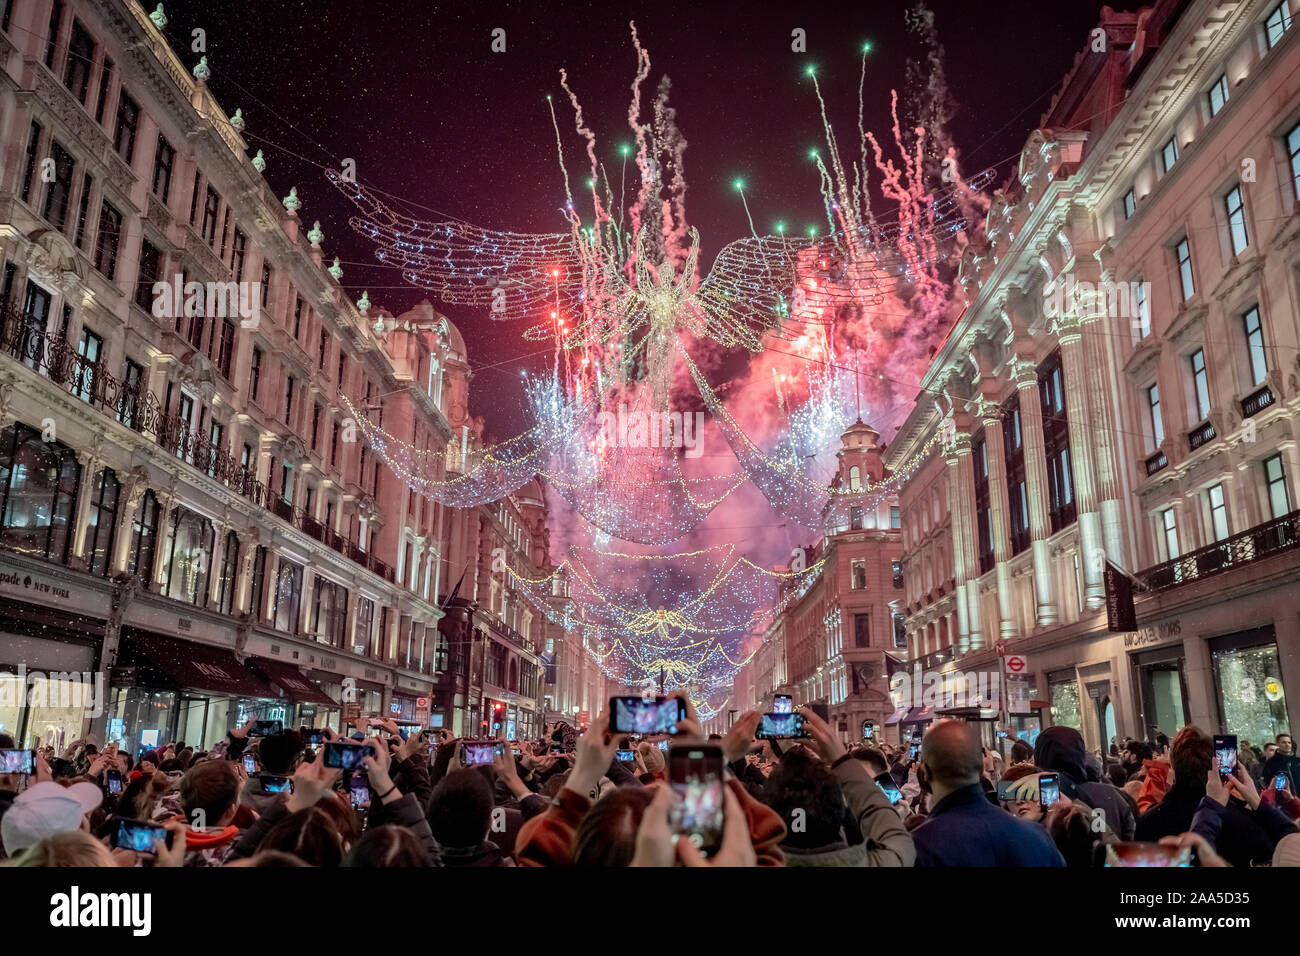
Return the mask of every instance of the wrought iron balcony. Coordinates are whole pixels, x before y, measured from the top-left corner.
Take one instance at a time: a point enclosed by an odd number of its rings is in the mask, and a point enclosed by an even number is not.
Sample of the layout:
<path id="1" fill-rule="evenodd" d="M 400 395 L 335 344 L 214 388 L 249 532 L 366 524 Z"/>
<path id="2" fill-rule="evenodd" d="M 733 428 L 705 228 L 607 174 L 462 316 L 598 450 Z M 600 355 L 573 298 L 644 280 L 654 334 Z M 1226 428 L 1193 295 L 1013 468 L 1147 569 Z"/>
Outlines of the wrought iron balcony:
<path id="1" fill-rule="evenodd" d="M 1209 419 L 1187 434 L 1190 449 L 1193 451 L 1217 437 L 1217 433 L 1212 422 Z"/>
<path id="2" fill-rule="evenodd" d="M 1167 467 L 1168 463 L 1167 457 L 1163 451 L 1158 451 L 1145 460 L 1146 473 L 1148 477 L 1157 473 Z"/>
<path id="3" fill-rule="evenodd" d="M 1242 413 L 1244 418 L 1249 418 L 1274 405 L 1276 401 L 1276 397 L 1268 385 L 1264 385 L 1250 395 L 1241 400 Z"/>
<path id="4" fill-rule="evenodd" d="M 1142 572 L 1139 576 L 1148 591 L 1157 592 L 1168 590 L 1300 547 L 1300 509 L 1285 516 L 1260 525 Z"/>

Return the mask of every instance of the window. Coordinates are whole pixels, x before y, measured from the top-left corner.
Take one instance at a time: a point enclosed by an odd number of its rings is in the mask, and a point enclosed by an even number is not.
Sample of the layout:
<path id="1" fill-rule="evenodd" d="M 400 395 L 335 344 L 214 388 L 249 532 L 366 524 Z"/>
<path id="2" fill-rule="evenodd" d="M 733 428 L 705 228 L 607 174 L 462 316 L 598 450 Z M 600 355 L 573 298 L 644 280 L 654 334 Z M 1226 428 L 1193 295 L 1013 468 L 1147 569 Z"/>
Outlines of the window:
<path id="1" fill-rule="evenodd" d="M 24 171 L 20 196 L 24 202 L 30 202 L 31 192 L 36 172 L 38 151 L 42 128 L 38 123 L 32 122 L 24 162 Z"/>
<path id="2" fill-rule="evenodd" d="M 868 648 L 871 646 L 870 641 L 870 615 L 863 613 L 857 613 L 853 615 L 854 631 L 854 648 Z"/>
<path id="3" fill-rule="evenodd" d="M 160 280 L 161 262 L 161 255 L 158 249 L 147 240 L 142 240 L 139 259 L 139 266 L 136 285 L 135 304 L 147 312 L 152 313 L 154 298 L 153 285 Z"/>
<path id="4" fill-rule="evenodd" d="M 329 335 L 327 331 L 323 329 L 320 331 L 318 353 L 318 367 L 324 372 L 329 340 Z"/>
<path id="5" fill-rule="evenodd" d="M 297 634 L 300 626 L 301 593 L 303 578 L 303 567 L 281 557 L 274 598 L 273 621 L 275 629 L 291 634 Z"/>
<path id="6" fill-rule="evenodd" d="M 1144 339 L 1151 334 L 1150 308 L 1146 291 L 1146 283 L 1139 276 L 1133 285 L 1134 291 L 1134 298 L 1138 320 L 1138 327 L 1139 339 Z"/>
<path id="7" fill-rule="evenodd" d="M 220 456 L 223 452 L 224 444 L 224 427 L 221 423 L 214 421 L 210 423 L 209 442 L 209 460 L 207 470 L 210 477 L 215 477 Z"/>
<path id="8" fill-rule="evenodd" d="M 1130 218 L 1134 215 L 1136 208 L 1136 198 L 1134 189 L 1131 188 L 1124 194 L 1122 202 L 1124 215 L 1126 219 Z"/>
<path id="9" fill-rule="evenodd" d="M 895 505 L 890 505 L 890 529 L 901 529 L 901 514 L 899 506 Z"/>
<path id="10" fill-rule="evenodd" d="M 974 498 L 976 523 L 978 560 L 981 574 L 991 570 L 994 564 L 994 550 L 986 436 L 982 432 L 972 443 L 972 452 L 974 471 Z"/>
<path id="11" fill-rule="evenodd" d="M 28 556 L 66 563 L 71 541 L 70 527 L 79 484 L 81 468 L 72 450 L 61 443 L 43 441 L 39 432 L 20 423 L 0 431 L 0 493 L 3 497 L 0 545 Z"/>
<path id="12" fill-rule="evenodd" d="M 94 394 L 94 377 L 95 369 L 102 356 L 103 346 L 103 338 L 84 326 L 77 349 L 78 361 L 74 370 L 74 393 L 85 402 L 90 402 Z"/>
<path id="13" fill-rule="evenodd" d="M 255 551 L 251 574 L 250 614 L 254 620 L 261 621 L 265 619 L 266 596 L 266 569 L 268 557 L 268 549 L 264 546 L 258 546 Z"/>
<path id="14" fill-rule="evenodd" d="M 203 213 L 201 234 L 206 242 L 211 246 L 215 244 L 218 213 L 220 201 L 219 197 L 215 190 L 209 185 L 206 190 Z"/>
<path id="15" fill-rule="evenodd" d="M 144 369 L 142 365 L 129 359 L 125 359 L 124 386 L 119 393 L 117 421 L 137 430 L 142 426 L 137 415 L 143 384 Z"/>
<path id="16" fill-rule="evenodd" d="M 237 226 L 233 233 L 230 265 L 235 282 L 242 282 L 242 275 L 246 254 L 246 236 Z"/>
<path id="17" fill-rule="evenodd" d="M 226 252 L 231 216 L 231 209 L 228 204 L 224 211 L 220 245 L 219 250 L 219 256 L 224 262 Z"/>
<path id="18" fill-rule="evenodd" d="M 101 206 L 95 252 L 95 268 L 108 278 L 113 280 L 117 261 L 122 223 L 122 214 L 106 201 Z"/>
<path id="19" fill-rule="evenodd" d="M 94 56 L 95 46 L 93 38 L 80 22 L 74 19 L 69 40 L 68 54 L 64 71 L 64 85 L 76 98 L 79 103 L 85 104 L 88 89 L 91 66 Z"/>
<path id="20" fill-rule="evenodd" d="M 229 319 L 224 319 L 221 327 L 217 361 L 217 365 L 221 373 L 225 378 L 229 379 L 232 372 L 233 358 L 235 345 L 236 327 L 233 321 Z"/>
<path id="21" fill-rule="evenodd" d="M 1212 532 L 1216 541 L 1221 541 L 1230 536 L 1224 492 L 1222 484 L 1217 484 L 1207 489 L 1207 497 L 1210 513 Z"/>
<path id="22" fill-rule="evenodd" d="M 1281 0 L 1265 20 L 1264 28 L 1266 48 L 1271 51 L 1280 41 L 1291 25 L 1292 18 L 1288 8 L 1288 0 Z"/>
<path id="23" fill-rule="evenodd" d="M 1161 160 L 1162 172 L 1168 173 L 1177 162 L 1179 154 L 1176 138 L 1171 137 L 1162 148 L 1161 153 Z"/>
<path id="24" fill-rule="evenodd" d="M 100 85 L 95 113 L 95 122 L 102 125 L 106 113 L 108 98 L 111 91 L 113 74 L 115 68 L 113 60 L 105 56 L 102 67 Z"/>
<path id="25" fill-rule="evenodd" d="M 258 397 L 263 355 L 261 349 L 255 346 L 253 349 L 250 367 L 249 393 L 252 400 L 257 401 Z"/>
<path id="26" fill-rule="evenodd" d="M 1190 299 L 1195 293 L 1195 287 L 1192 269 L 1189 242 L 1188 238 L 1184 238 L 1175 245 L 1175 254 L 1180 276 L 1180 285 L 1183 301 Z"/>
<path id="27" fill-rule="evenodd" d="M 89 214 L 94 182 L 90 174 L 86 173 L 83 177 L 83 184 L 79 204 L 79 209 L 74 241 L 77 248 L 84 248 L 84 244 L 89 228 Z"/>
<path id="28" fill-rule="evenodd" d="M 295 296 L 295 305 L 293 319 L 293 334 L 296 341 L 300 340 L 302 315 L 304 303 L 301 296 Z"/>
<path id="29" fill-rule="evenodd" d="M 1226 74 L 1221 74 L 1208 92 L 1208 98 L 1211 117 L 1217 116 L 1229 99 L 1229 89 Z"/>
<path id="30" fill-rule="evenodd" d="M 54 179 L 50 184 L 45 196 L 41 215 L 57 230 L 62 231 L 66 223 L 71 189 L 74 164 L 73 157 L 56 141 L 52 141 L 51 148 L 54 171 Z"/>
<path id="31" fill-rule="evenodd" d="M 856 590 L 862 590 L 867 587 L 866 572 L 866 564 L 865 559 L 853 559 L 851 563 L 851 589 Z"/>
<path id="32" fill-rule="evenodd" d="M 164 205 L 168 203 L 175 156 L 175 151 L 161 134 L 158 138 L 155 155 L 152 182 L 152 191 Z"/>
<path id="33" fill-rule="evenodd" d="M 333 424 L 331 447 L 330 462 L 331 466 L 336 466 L 339 448 L 340 432 L 340 424 L 336 419 Z"/>
<path id="34" fill-rule="evenodd" d="M 1166 559 L 1173 560 L 1180 556 L 1176 523 L 1175 508 L 1168 508 L 1161 512 L 1161 524 L 1165 543 Z"/>
<path id="35" fill-rule="evenodd" d="M 117 122 L 114 138 L 114 149 L 129 166 L 132 161 L 140 108 L 124 90 L 120 95 L 117 114 Z"/>
<path id="36" fill-rule="evenodd" d="M 206 318 L 201 311 L 190 317 L 190 322 L 188 332 L 188 340 L 193 347 L 200 352 L 204 352 L 204 339 L 206 323 Z"/>
<path id="37" fill-rule="evenodd" d="M 322 407 L 318 401 L 313 407 L 311 426 L 310 448 L 314 451 L 317 446 Z"/>
<path id="38" fill-rule="evenodd" d="M 198 202 L 200 193 L 201 173 L 197 168 L 194 175 L 189 216 L 189 225 L 194 226 L 197 222 Z"/>
<path id="39" fill-rule="evenodd" d="M 1201 421 L 1208 417 L 1211 409 L 1207 377 L 1203 349 L 1198 349 L 1190 357 L 1194 391 L 1195 406 L 1197 414 L 1197 420 Z"/>
<path id="40" fill-rule="evenodd" d="M 232 531 L 227 534 L 223 549 L 218 581 L 218 597 L 217 608 L 219 612 L 228 615 L 235 611 L 235 594 L 240 546 L 237 533 Z"/>
<path id="41" fill-rule="evenodd" d="M 1281 455 L 1275 455 L 1263 461 L 1263 466 L 1272 519 L 1279 519 L 1290 513 L 1290 505 L 1285 473 Z"/>
<path id="42" fill-rule="evenodd" d="M 1069 426 L 1060 353 L 1058 349 L 1039 369 L 1039 386 L 1042 409 L 1045 460 L 1047 465 L 1049 523 L 1053 533 L 1075 522 L 1077 510 L 1073 496 L 1073 482 L 1071 456 L 1069 444 Z"/>
<path id="43" fill-rule="evenodd" d="M 366 598 L 358 598 L 356 625 L 352 649 L 355 654 L 364 655 L 369 647 L 373 632 L 374 614 L 374 602 Z"/>
<path id="44" fill-rule="evenodd" d="M 1152 429 L 1153 443 L 1155 449 L 1159 449 L 1165 439 L 1160 403 L 1158 382 L 1147 388 L 1147 399 Z"/>
<path id="45" fill-rule="evenodd" d="M 315 579 L 315 590 L 312 613 L 312 631 L 320 642 L 336 647 L 341 647 L 345 638 L 348 597 L 346 589 L 341 585 L 318 576 Z"/>
<path id="46" fill-rule="evenodd" d="M 266 308 L 268 303 L 269 291 L 272 280 L 272 270 L 268 262 L 264 259 L 262 264 L 260 296 L 262 308 Z"/>
<path id="47" fill-rule="evenodd" d="M 1243 317 L 1245 335 L 1247 346 L 1247 352 L 1252 384 L 1257 385 L 1262 384 L 1268 373 L 1268 369 L 1261 323 L 1258 306 L 1253 306 Z"/>
<path id="48" fill-rule="evenodd" d="M 214 532 L 210 520 L 186 509 L 178 508 L 168 565 L 166 596 L 196 606 L 207 606 L 208 584 L 214 545 Z"/>
<path id="49" fill-rule="evenodd" d="M 91 494 L 91 503 L 87 520 L 85 560 L 90 573 L 101 576 L 108 576 L 112 560 L 113 545 L 120 492 L 120 484 L 114 470 L 105 468 L 98 473 Z"/>
<path id="50" fill-rule="evenodd" d="M 47 68 L 53 69 L 57 47 L 58 36 L 64 9 L 63 0 L 53 0 L 47 32 L 47 41 L 44 61 Z"/>
<path id="51" fill-rule="evenodd" d="M 296 385 L 293 375 L 286 378 L 286 384 L 284 404 L 284 421 L 292 427 L 293 421 L 293 402 Z"/>
<path id="52" fill-rule="evenodd" d="M 859 466 L 855 465 L 850 467 L 849 480 L 850 491 L 856 492 L 862 490 L 861 476 Z"/>
<path id="53" fill-rule="evenodd" d="M 864 511 L 862 507 L 858 506 L 850 506 L 850 530 L 862 530 L 864 527 Z"/>
<path id="54" fill-rule="evenodd" d="M 1016 555 L 1029 546 L 1030 534 L 1023 442 L 1019 398 L 1018 394 L 1012 397 L 1004 407 L 1004 448 L 1006 464 L 1011 553 Z"/>
<path id="55" fill-rule="evenodd" d="M 1246 226 L 1244 208 L 1240 186 L 1236 186 L 1226 194 L 1224 200 L 1232 250 L 1234 255 L 1239 255 L 1250 245 Z"/>
<path id="56" fill-rule="evenodd" d="M 127 572 L 135 576 L 146 586 L 150 583 L 157 545 L 157 534 L 160 505 L 152 490 L 147 490 L 133 524 L 132 541 L 127 563 Z"/>

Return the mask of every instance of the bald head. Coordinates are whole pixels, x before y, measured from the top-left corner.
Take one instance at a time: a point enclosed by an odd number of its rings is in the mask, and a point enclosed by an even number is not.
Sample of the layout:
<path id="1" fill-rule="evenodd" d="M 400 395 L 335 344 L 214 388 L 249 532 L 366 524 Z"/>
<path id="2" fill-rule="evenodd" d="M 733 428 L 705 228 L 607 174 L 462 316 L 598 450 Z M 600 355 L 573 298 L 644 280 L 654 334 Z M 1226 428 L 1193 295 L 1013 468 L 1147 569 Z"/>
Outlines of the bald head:
<path id="1" fill-rule="evenodd" d="M 972 725 L 956 720 L 947 720 L 934 725 L 924 736 L 920 755 L 932 785 L 936 784 L 946 789 L 955 789 L 979 783 L 982 770 L 982 749 L 979 737 Z"/>

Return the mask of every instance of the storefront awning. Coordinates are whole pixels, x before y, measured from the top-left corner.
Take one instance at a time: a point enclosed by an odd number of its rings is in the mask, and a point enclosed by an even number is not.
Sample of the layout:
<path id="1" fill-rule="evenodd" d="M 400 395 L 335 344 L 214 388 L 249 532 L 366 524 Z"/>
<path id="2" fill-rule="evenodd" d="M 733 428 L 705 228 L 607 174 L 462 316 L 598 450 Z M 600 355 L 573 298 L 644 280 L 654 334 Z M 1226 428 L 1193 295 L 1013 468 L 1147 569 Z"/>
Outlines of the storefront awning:
<path id="1" fill-rule="evenodd" d="M 278 699 L 281 695 L 250 668 L 240 664 L 231 651 L 190 641 L 133 630 L 124 634 L 122 645 L 126 660 L 119 659 L 119 664 L 131 664 L 158 672 L 180 690 L 193 689 L 236 697 Z"/>
<path id="2" fill-rule="evenodd" d="M 914 706 L 910 708 L 906 715 L 898 722 L 902 724 L 921 723 L 929 722 L 933 720 L 935 716 L 935 708 L 931 706 L 919 707 Z"/>
<path id="3" fill-rule="evenodd" d="M 316 704 L 332 709 L 338 709 L 340 705 L 324 693 L 295 666 L 289 663 L 260 657 L 249 658 L 249 664 L 260 674 L 283 691 L 296 702 L 302 704 Z"/>
<path id="4" fill-rule="evenodd" d="M 899 706 L 885 722 L 885 726 L 893 726 L 899 724 L 902 719 L 906 716 L 910 709 L 908 706 Z"/>

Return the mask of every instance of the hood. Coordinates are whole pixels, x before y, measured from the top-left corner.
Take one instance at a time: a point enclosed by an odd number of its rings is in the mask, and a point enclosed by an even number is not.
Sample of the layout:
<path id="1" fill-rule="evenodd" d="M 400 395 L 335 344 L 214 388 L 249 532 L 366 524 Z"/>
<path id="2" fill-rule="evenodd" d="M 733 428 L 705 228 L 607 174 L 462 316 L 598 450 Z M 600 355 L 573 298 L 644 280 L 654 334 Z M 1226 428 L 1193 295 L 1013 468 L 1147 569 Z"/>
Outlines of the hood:
<path id="1" fill-rule="evenodd" d="M 1043 770 L 1053 771 L 1069 776 L 1074 783 L 1082 783 L 1087 779 L 1086 772 L 1087 749 L 1081 734 L 1075 729 L 1064 726 L 1053 726 L 1042 731 L 1037 738 L 1034 754 L 1035 764 Z"/>

